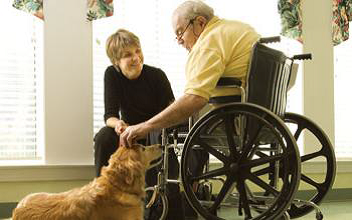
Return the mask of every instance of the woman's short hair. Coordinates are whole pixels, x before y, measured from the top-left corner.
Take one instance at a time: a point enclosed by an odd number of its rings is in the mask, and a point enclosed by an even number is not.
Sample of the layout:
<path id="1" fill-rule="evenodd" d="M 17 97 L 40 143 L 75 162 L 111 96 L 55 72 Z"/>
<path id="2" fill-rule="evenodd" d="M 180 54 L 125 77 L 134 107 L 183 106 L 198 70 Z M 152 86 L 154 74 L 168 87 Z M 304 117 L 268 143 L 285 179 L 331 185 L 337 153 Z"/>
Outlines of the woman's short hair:
<path id="1" fill-rule="evenodd" d="M 202 16 L 207 19 L 208 22 L 214 16 L 214 12 L 213 8 L 209 6 L 202 1 L 198 0 L 190 0 L 184 2 L 180 5 L 178 7 L 174 12 L 174 14 L 176 13 L 181 17 L 186 20 L 190 20 L 193 19 L 198 16 Z"/>
<path id="2" fill-rule="evenodd" d="M 113 65 L 116 65 L 121 58 L 123 50 L 128 47 L 132 46 L 141 47 L 139 39 L 136 35 L 129 31 L 124 29 L 119 29 L 107 39 L 106 44 L 106 53 L 110 60 Z"/>

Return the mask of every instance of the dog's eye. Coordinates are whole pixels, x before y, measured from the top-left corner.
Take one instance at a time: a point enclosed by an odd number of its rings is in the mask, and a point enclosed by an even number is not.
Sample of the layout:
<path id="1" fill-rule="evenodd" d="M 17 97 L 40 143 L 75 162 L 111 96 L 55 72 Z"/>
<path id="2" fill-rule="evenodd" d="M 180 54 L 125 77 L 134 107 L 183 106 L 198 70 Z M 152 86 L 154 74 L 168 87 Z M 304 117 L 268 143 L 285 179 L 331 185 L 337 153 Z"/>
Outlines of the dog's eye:
<path id="1" fill-rule="evenodd" d="M 145 147 L 141 147 L 142 151 L 145 151 L 147 149 Z"/>

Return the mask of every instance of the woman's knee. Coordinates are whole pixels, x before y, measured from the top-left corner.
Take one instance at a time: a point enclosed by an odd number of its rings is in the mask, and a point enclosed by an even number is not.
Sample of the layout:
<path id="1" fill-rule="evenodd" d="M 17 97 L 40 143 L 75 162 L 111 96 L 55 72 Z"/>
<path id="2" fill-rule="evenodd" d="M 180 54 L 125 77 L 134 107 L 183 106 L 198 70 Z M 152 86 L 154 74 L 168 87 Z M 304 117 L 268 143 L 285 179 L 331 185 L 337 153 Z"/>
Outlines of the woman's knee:
<path id="1" fill-rule="evenodd" d="M 109 148 L 117 148 L 118 144 L 119 137 L 118 136 L 114 130 L 115 129 L 105 126 L 95 135 L 94 140 L 95 144 L 94 145 L 96 150 L 100 148 L 108 149 Z"/>
<path id="2" fill-rule="evenodd" d="M 111 128 L 106 126 L 102 128 L 101 128 L 97 134 L 96 134 L 94 138 L 94 142 L 104 143 L 109 142 L 110 142 L 114 141 L 118 139 L 118 137 L 116 133 L 113 128 Z"/>

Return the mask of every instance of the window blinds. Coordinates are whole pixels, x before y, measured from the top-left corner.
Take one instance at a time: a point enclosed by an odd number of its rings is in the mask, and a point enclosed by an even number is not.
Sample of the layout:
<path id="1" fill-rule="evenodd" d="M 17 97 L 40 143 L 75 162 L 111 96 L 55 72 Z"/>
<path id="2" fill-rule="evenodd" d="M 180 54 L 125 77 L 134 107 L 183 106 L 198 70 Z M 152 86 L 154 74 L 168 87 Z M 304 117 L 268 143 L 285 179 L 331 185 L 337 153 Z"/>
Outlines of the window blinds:
<path id="1" fill-rule="evenodd" d="M 37 143 L 37 130 L 38 124 L 37 115 L 38 75 L 42 69 L 42 22 L 31 15 L 18 11 L 12 7 L 12 1 L 7 0 L 5 1 L 0 1 L 0 13 L 3 17 L 0 21 L 1 32 L 0 39 L 0 127 L 0 160 L 29 159 L 39 159 L 41 155 Z"/>
<path id="2" fill-rule="evenodd" d="M 352 107 L 351 103 L 348 98 L 351 93 L 352 72 L 352 62 L 351 64 L 352 54 L 351 50 L 352 46 L 352 40 L 350 39 L 334 47 L 334 82 L 335 116 L 335 150 L 337 157 L 352 157 L 352 153 L 350 125 L 352 124 L 351 111 Z"/>

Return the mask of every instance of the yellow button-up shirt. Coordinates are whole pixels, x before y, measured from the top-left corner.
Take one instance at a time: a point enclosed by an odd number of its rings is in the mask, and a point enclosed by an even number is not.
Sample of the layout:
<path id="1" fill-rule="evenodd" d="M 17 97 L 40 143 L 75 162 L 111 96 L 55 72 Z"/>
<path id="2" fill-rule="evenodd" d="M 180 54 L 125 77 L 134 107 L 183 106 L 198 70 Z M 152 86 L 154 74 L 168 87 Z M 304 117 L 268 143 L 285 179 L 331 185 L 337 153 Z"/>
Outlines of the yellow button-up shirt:
<path id="1" fill-rule="evenodd" d="M 196 95 L 209 99 L 210 97 L 219 96 L 235 95 L 240 93 L 238 89 L 234 88 L 216 88 L 216 85 L 220 77 L 234 77 L 240 79 L 242 82 L 242 86 L 245 86 L 246 77 L 249 64 L 252 46 L 260 37 L 252 27 L 244 23 L 237 21 L 232 21 L 218 18 L 215 15 L 208 23 L 190 52 L 186 66 L 186 79 L 187 81 L 184 93 Z"/>

